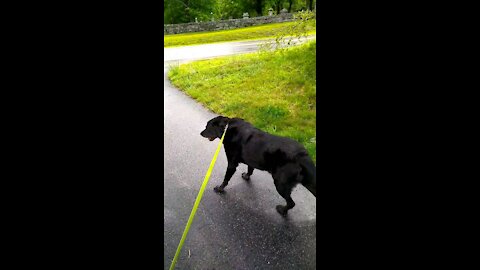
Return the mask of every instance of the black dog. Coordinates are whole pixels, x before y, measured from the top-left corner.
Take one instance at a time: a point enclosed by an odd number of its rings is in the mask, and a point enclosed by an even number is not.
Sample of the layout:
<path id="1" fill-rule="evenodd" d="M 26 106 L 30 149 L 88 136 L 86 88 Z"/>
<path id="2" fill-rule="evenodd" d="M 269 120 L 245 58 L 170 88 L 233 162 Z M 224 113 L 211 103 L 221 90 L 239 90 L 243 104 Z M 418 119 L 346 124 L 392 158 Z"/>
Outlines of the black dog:
<path id="1" fill-rule="evenodd" d="M 262 131 L 242 119 L 219 116 L 208 121 L 206 128 L 199 134 L 211 141 L 217 138 L 221 138 L 228 122 L 228 127 L 223 142 L 228 161 L 228 166 L 225 177 L 222 184 L 213 189 L 217 192 L 223 192 L 233 174 L 234 174 L 239 163 L 245 163 L 248 167 L 248 172 L 242 174 L 242 178 L 248 181 L 254 169 L 267 171 L 272 175 L 277 191 L 287 202 L 286 206 L 277 205 L 276 210 L 282 215 L 286 215 L 289 209 L 293 208 L 295 204 L 290 195 L 294 187 L 299 183 L 303 185 L 316 197 L 316 170 L 315 166 L 304 147 L 297 142 L 291 139 L 272 135 Z"/>

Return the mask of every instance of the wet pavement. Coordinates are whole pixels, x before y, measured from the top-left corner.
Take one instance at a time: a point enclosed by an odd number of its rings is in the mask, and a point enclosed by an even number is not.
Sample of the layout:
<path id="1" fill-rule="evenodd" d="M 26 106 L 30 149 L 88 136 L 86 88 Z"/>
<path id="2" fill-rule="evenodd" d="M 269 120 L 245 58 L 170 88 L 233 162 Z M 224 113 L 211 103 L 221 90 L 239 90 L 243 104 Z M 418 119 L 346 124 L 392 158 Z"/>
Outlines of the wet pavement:
<path id="1" fill-rule="evenodd" d="M 241 173 L 246 171 L 246 165 L 241 164 L 227 186 L 225 194 L 219 195 L 213 191 L 213 187 L 221 183 L 227 166 L 224 150 L 222 149 L 176 265 L 176 269 L 316 269 L 316 198 L 302 186 L 297 186 L 291 195 L 296 205 L 289 213 L 287 219 L 280 216 L 275 209 L 276 204 L 285 204 L 284 199 L 276 192 L 271 175 L 265 172 L 255 170 L 248 183 L 241 178 Z M 168 64 L 165 64 L 164 73 L 164 169 L 164 269 L 168 269 L 172 260 L 204 177 L 219 141 L 211 142 L 199 135 L 208 120 L 217 116 L 171 85 L 167 78 Z M 240 43 L 202 45 L 201 49 L 190 47 L 165 49 L 165 60 L 182 62 L 196 59 L 214 57 L 216 51 L 219 56 L 253 50 L 254 42 L 248 45 Z M 224 46 L 221 51 L 218 46 Z"/>
<path id="2" fill-rule="evenodd" d="M 212 58 L 222 56 L 253 52 L 259 49 L 259 45 L 267 40 L 253 40 L 251 41 L 231 42 L 217 43 L 201 45 L 197 45 L 178 47 L 170 47 L 164 48 L 164 63 L 168 65 L 169 64 L 179 63 L 196 60 Z M 307 38 L 303 38 L 300 40 L 295 40 L 291 42 L 294 44 L 302 43 L 308 40 L 312 40 L 316 36 L 308 36 Z"/>

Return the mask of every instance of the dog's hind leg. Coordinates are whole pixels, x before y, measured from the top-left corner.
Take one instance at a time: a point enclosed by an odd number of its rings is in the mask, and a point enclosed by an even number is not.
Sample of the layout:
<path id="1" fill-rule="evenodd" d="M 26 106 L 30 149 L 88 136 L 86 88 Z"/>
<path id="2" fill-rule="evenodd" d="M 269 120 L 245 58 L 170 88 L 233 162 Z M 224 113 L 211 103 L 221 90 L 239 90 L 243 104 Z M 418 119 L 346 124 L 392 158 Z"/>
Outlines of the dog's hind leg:
<path id="1" fill-rule="evenodd" d="M 287 204 L 285 206 L 279 205 L 276 206 L 276 208 L 277 212 L 284 216 L 287 215 L 288 210 L 293 208 L 295 205 L 295 203 L 291 197 L 291 193 L 293 188 L 293 186 L 289 185 L 290 186 L 285 186 L 278 184 L 275 181 L 275 185 L 278 192 L 286 201 Z"/>
<path id="2" fill-rule="evenodd" d="M 243 179 L 248 181 L 249 179 L 250 181 L 250 177 L 253 173 L 254 168 L 250 166 L 248 166 L 248 172 L 246 173 L 242 173 L 242 177 Z"/>
<path id="3" fill-rule="evenodd" d="M 287 215 L 288 210 L 292 209 L 295 205 L 295 203 L 291 197 L 291 193 L 293 189 L 297 183 L 297 178 L 299 170 L 292 166 L 286 166 L 277 171 L 273 176 L 274 180 L 275 186 L 279 194 L 285 199 L 287 204 L 285 206 L 277 205 L 276 208 L 277 212 L 284 216 Z"/>
<path id="4" fill-rule="evenodd" d="M 238 163 L 229 163 L 227 169 L 224 179 L 224 180 L 221 185 L 215 187 L 214 190 L 214 191 L 219 193 L 223 192 L 225 187 L 227 186 L 229 181 L 235 172 L 238 165 Z"/>

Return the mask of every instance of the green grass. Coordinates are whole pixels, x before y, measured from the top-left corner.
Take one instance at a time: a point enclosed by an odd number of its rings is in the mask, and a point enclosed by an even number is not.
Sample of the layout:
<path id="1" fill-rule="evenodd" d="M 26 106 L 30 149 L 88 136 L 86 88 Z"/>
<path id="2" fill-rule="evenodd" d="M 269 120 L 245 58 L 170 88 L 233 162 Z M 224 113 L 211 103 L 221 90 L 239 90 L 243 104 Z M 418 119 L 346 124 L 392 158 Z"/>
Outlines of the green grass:
<path id="1" fill-rule="evenodd" d="M 174 85 L 203 104 L 215 113 L 230 117 L 240 117 L 250 122 L 258 128 L 270 133 L 295 139 L 304 145 L 315 162 L 316 160 L 316 40 L 303 45 L 297 46 L 282 52 L 268 52 L 247 54 L 200 61 L 177 66 L 171 68 L 168 75 Z"/>
<path id="2" fill-rule="evenodd" d="M 230 30 L 226 30 L 210 32 L 203 32 L 191 33 L 168 35 L 164 35 L 164 47 L 182 46 L 200 44 L 223 42 L 232 41 L 247 40 L 271 38 L 275 37 L 279 32 L 284 30 L 295 22 L 287 22 L 285 23 L 279 23 L 248 27 Z M 308 33 L 311 34 L 315 34 L 315 29 L 311 29 Z"/>

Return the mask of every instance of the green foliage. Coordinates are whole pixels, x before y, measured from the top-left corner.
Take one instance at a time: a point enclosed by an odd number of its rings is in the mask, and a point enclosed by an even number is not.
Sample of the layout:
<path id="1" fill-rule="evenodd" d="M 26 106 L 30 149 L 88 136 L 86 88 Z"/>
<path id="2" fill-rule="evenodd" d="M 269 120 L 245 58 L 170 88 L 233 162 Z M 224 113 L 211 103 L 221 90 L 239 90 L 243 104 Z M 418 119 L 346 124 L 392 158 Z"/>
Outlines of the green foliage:
<path id="1" fill-rule="evenodd" d="M 214 8 L 214 16 L 216 20 L 223 20 L 231 18 L 237 18 L 241 16 L 242 15 L 240 11 L 240 2 L 236 1 L 228 0 L 217 0 L 215 5 Z"/>
<path id="2" fill-rule="evenodd" d="M 302 45 L 293 47 L 280 51 L 271 51 L 260 54 L 254 53 L 193 62 L 170 68 L 169 77 L 174 85 L 215 112 L 230 117 L 238 117 L 246 119 L 257 127 L 270 133 L 295 139 L 304 145 L 314 160 L 316 159 L 316 42 L 312 41 Z"/>
<path id="3" fill-rule="evenodd" d="M 277 15 L 281 9 L 285 8 L 290 12 L 309 9 L 312 4 L 313 7 L 314 0 L 164 0 L 164 24 L 173 24 L 190 22 L 194 22 L 196 17 L 200 21 L 210 21 L 212 16 L 217 20 L 223 20 L 231 18 L 242 18 L 243 12 L 248 12 L 251 17 L 267 15 L 269 7 L 273 9 Z"/>
<path id="4" fill-rule="evenodd" d="M 267 41 L 260 46 L 261 52 L 268 51 L 274 49 L 282 50 L 289 47 L 294 45 L 296 41 L 300 41 L 307 38 L 316 28 L 316 14 L 312 11 L 306 10 L 308 11 L 300 11 L 294 14 L 294 22 L 287 27 L 283 28 L 276 33 L 275 39 L 271 41 Z"/>
<path id="5" fill-rule="evenodd" d="M 190 22 L 194 22 L 196 18 L 202 21 L 210 20 L 212 16 L 213 8 L 218 0 L 165 0 L 164 3 L 164 24 L 173 24 Z"/>

